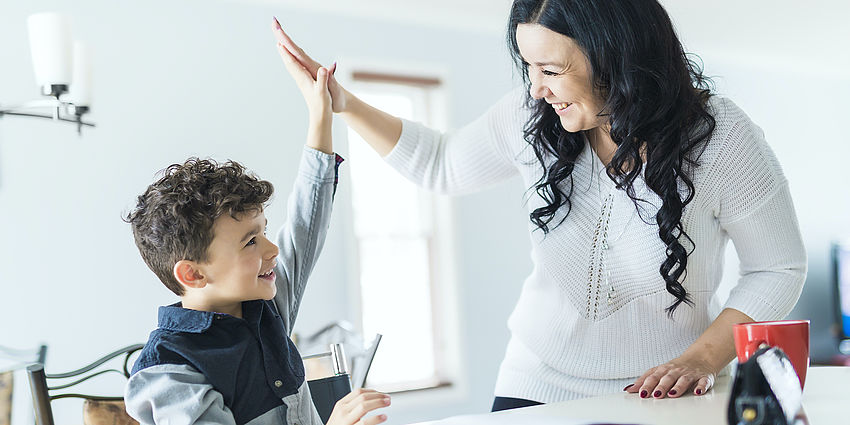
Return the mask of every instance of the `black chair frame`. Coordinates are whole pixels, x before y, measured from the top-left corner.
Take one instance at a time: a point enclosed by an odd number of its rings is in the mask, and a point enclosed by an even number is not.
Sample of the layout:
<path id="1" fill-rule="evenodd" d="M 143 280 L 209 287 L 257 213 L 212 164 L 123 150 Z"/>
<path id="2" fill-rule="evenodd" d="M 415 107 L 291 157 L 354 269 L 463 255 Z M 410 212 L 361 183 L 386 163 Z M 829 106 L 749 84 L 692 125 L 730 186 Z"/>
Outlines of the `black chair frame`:
<path id="1" fill-rule="evenodd" d="M 100 375 L 112 372 L 121 374 L 126 378 L 130 377 L 129 362 L 132 355 L 143 348 L 144 344 L 135 344 L 120 349 L 106 355 L 92 363 L 79 369 L 65 373 L 53 374 L 45 374 L 43 363 L 36 363 L 27 367 L 27 372 L 30 384 L 36 420 L 36 425 L 54 425 L 52 410 L 50 404 L 54 400 L 68 398 L 78 398 L 99 401 L 122 401 L 124 396 L 102 396 L 73 393 L 66 393 L 51 395 L 51 391 L 66 389 Z M 111 359 L 121 356 L 123 353 L 124 357 L 122 370 L 114 369 L 94 370 Z M 69 383 L 53 386 L 48 386 L 47 379 L 64 379 L 78 377 L 81 377 Z"/>

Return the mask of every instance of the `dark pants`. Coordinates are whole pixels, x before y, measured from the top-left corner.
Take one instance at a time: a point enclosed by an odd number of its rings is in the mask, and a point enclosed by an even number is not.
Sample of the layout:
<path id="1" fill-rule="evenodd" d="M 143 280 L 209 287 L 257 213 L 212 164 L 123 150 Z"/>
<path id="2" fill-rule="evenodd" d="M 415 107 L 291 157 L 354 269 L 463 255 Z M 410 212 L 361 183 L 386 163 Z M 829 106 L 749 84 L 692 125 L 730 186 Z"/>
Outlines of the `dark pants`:
<path id="1" fill-rule="evenodd" d="M 544 404 L 539 402 L 524 399 L 505 397 L 500 397 L 496 396 L 494 400 L 491 410 L 491 412 L 514 409 L 519 408 L 532 406 Z"/>

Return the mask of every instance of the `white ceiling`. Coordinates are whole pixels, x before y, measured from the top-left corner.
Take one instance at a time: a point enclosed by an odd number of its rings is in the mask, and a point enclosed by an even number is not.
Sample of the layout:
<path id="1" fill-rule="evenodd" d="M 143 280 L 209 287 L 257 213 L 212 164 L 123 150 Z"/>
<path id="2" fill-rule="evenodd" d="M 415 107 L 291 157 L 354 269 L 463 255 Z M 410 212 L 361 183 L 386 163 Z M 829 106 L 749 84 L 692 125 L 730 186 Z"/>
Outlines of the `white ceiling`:
<path id="1" fill-rule="evenodd" d="M 816 68 L 831 74 L 844 74 L 850 65 L 850 0 L 819 0 L 807 3 L 794 0 L 661 0 L 674 21 L 686 48 L 702 54 L 718 53 L 737 61 L 775 62 L 777 68 Z M 505 31 L 508 14 L 512 0 L 225 0 L 278 5 L 354 17 L 360 17 L 434 27 L 462 29 L 501 36 Z"/>
<path id="2" fill-rule="evenodd" d="M 478 32 L 493 33 L 502 33 L 506 26 L 507 18 L 512 0 L 231 0 L 235 1 L 246 1 L 287 6 L 308 10 L 325 12 L 348 16 L 362 17 L 421 25 L 451 28 L 461 28 Z"/>

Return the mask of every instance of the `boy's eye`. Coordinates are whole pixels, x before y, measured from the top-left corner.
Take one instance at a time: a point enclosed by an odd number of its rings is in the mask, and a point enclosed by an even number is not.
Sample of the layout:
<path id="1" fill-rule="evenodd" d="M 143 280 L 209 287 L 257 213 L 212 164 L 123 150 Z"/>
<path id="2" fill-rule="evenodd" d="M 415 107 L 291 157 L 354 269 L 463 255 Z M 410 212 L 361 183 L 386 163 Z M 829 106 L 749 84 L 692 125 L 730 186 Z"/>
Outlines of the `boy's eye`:
<path id="1" fill-rule="evenodd" d="M 246 247 L 249 246 L 256 244 L 256 237 L 252 237 L 248 242 L 246 245 Z"/>

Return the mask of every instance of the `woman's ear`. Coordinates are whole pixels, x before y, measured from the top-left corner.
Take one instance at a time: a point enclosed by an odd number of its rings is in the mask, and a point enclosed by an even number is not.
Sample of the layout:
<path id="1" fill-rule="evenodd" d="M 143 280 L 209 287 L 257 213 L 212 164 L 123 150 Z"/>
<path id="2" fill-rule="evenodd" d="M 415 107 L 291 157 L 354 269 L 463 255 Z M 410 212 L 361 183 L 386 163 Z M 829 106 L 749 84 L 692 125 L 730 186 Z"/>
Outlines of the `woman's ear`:
<path id="1" fill-rule="evenodd" d="M 175 279 L 182 285 L 190 289 L 195 288 L 193 289 L 203 288 L 206 284 L 206 278 L 200 270 L 197 263 L 187 260 L 180 260 L 174 265 L 173 272 Z"/>

